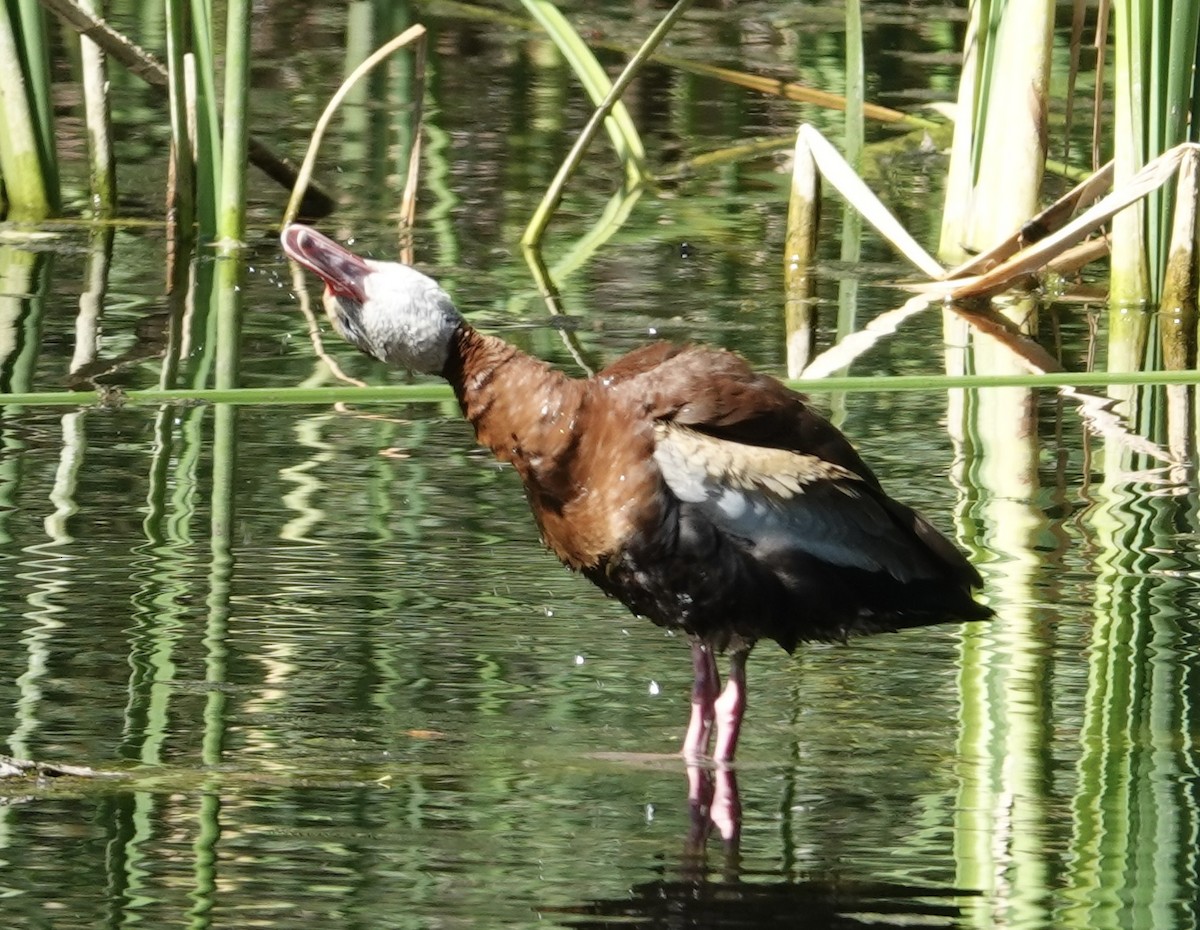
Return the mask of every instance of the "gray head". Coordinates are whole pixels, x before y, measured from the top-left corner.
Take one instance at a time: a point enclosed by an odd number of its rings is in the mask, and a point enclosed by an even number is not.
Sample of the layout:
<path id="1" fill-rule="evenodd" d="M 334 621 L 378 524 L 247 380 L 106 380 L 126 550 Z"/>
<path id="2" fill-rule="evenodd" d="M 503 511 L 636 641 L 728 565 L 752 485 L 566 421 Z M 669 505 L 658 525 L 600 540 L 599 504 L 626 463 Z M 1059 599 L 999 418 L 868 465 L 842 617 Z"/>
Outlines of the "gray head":
<path id="1" fill-rule="evenodd" d="M 324 306 L 337 332 L 369 356 L 419 372 L 440 374 L 446 362 L 454 333 L 465 322 L 446 293 L 430 278 L 407 265 L 361 258 L 312 228 L 302 225 L 290 225 L 282 232 L 281 241 L 285 253 L 325 281 Z"/>

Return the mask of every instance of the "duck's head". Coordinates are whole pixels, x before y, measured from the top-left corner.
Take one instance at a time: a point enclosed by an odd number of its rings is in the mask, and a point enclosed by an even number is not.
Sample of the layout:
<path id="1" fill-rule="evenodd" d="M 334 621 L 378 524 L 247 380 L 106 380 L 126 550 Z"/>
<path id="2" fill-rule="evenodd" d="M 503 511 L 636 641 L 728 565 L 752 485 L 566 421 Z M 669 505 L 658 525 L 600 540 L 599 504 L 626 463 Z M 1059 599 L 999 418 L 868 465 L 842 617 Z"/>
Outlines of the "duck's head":
<path id="1" fill-rule="evenodd" d="M 404 264 L 362 258 L 309 226 L 294 224 L 285 228 L 280 238 L 285 254 L 319 276 L 325 282 L 324 307 L 337 332 L 365 353 L 383 361 L 420 372 L 440 374 L 448 358 L 452 339 L 464 321 L 449 297 L 433 279 Z"/>

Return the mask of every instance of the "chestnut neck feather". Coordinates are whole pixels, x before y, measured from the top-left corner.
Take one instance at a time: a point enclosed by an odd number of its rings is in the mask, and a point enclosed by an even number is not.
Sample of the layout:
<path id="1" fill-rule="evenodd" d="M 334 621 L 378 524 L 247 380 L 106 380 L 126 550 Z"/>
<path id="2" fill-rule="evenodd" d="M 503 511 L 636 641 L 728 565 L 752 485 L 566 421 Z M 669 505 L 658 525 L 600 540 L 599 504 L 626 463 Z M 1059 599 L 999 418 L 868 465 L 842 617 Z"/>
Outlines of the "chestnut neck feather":
<path id="1" fill-rule="evenodd" d="M 652 455 L 653 431 L 637 411 L 597 385 L 596 379 L 573 379 L 498 338 L 480 334 L 464 323 L 455 334 L 443 375 L 454 388 L 464 414 L 475 429 L 477 439 L 500 459 L 511 463 L 521 479 L 544 543 L 568 566 L 576 570 L 597 570 L 607 559 L 637 536 L 640 527 L 652 526 L 661 516 L 662 489 Z"/>
<path id="2" fill-rule="evenodd" d="M 552 437 L 563 433 L 560 428 L 565 413 L 569 421 L 582 399 L 582 384 L 499 338 L 482 334 L 464 322 L 455 333 L 442 375 L 452 386 L 464 415 L 474 428 L 479 442 L 490 449 L 502 460 L 513 462 L 525 478 L 526 461 L 553 454 Z"/>

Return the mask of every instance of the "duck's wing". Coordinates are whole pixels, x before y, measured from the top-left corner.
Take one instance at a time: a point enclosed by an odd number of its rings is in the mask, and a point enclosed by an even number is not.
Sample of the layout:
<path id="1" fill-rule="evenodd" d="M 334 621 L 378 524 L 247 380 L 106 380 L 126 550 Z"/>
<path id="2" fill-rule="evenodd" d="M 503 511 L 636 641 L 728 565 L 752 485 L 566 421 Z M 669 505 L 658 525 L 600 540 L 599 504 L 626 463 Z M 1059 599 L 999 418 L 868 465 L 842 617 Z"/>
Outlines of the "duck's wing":
<path id="1" fill-rule="evenodd" d="M 746 541 L 763 557 L 784 557 L 792 550 L 835 566 L 885 573 L 898 582 L 943 580 L 959 586 L 979 586 L 979 575 L 954 545 L 918 513 L 890 498 L 843 434 L 808 405 L 804 397 L 773 378 L 755 373 L 740 357 L 720 350 L 691 347 L 663 357 L 656 365 L 628 379 L 624 389 L 635 391 L 645 415 L 655 422 L 655 460 L 670 491 L 726 533 Z"/>

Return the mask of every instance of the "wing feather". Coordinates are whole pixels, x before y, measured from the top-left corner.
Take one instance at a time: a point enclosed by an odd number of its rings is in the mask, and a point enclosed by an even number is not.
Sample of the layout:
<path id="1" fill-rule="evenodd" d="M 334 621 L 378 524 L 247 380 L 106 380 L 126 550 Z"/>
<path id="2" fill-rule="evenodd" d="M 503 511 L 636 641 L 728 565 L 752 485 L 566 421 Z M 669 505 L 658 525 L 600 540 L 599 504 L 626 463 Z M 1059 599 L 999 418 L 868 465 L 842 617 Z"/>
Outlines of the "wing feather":
<path id="1" fill-rule="evenodd" d="M 770 637 L 791 651 L 799 641 L 830 639 L 958 619 L 987 617 L 991 611 L 973 601 L 970 588 L 981 583 L 977 572 L 951 542 L 915 512 L 890 498 L 846 438 L 797 394 L 773 378 L 757 374 L 738 356 L 719 350 L 658 344 L 631 354 L 592 379 L 593 389 L 607 398 L 625 426 L 633 425 L 648 472 L 635 532 L 588 575 L 633 610 L 666 625 L 678 625 L 722 648 L 733 634 L 747 641 Z"/>
<path id="2" fill-rule="evenodd" d="M 660 342 L 630 355 L 596 377 L 602 381 L 610 377 L 619 389 L 637 398 L 642 414 L 651 420 L 672 422 L 708 435 L 749 446 L 790 451 L 811 456 L 844 468 L 877 487 L 877 478 L 843 434 L 807 404 L 807 398 L 771 377 L 754 372 L 741 357 L 727 351 L 700 346 L 674 347 Z"/>
<path id="3" fill-rule="evenodd" d="M 802 552 L 834 565 L 884 572 L 903 582 L 936 577 L 944 570 L 933 562 L 878 497 L 874 487 L 852 471 L 813 456 L 777 449 L 764 449 L 713 437 L 673 423 L 658 423 L 654 457 L 670 490 L 681 500 L 698 508 L 712 523 L 764 556 L 793 551 Z"/>

